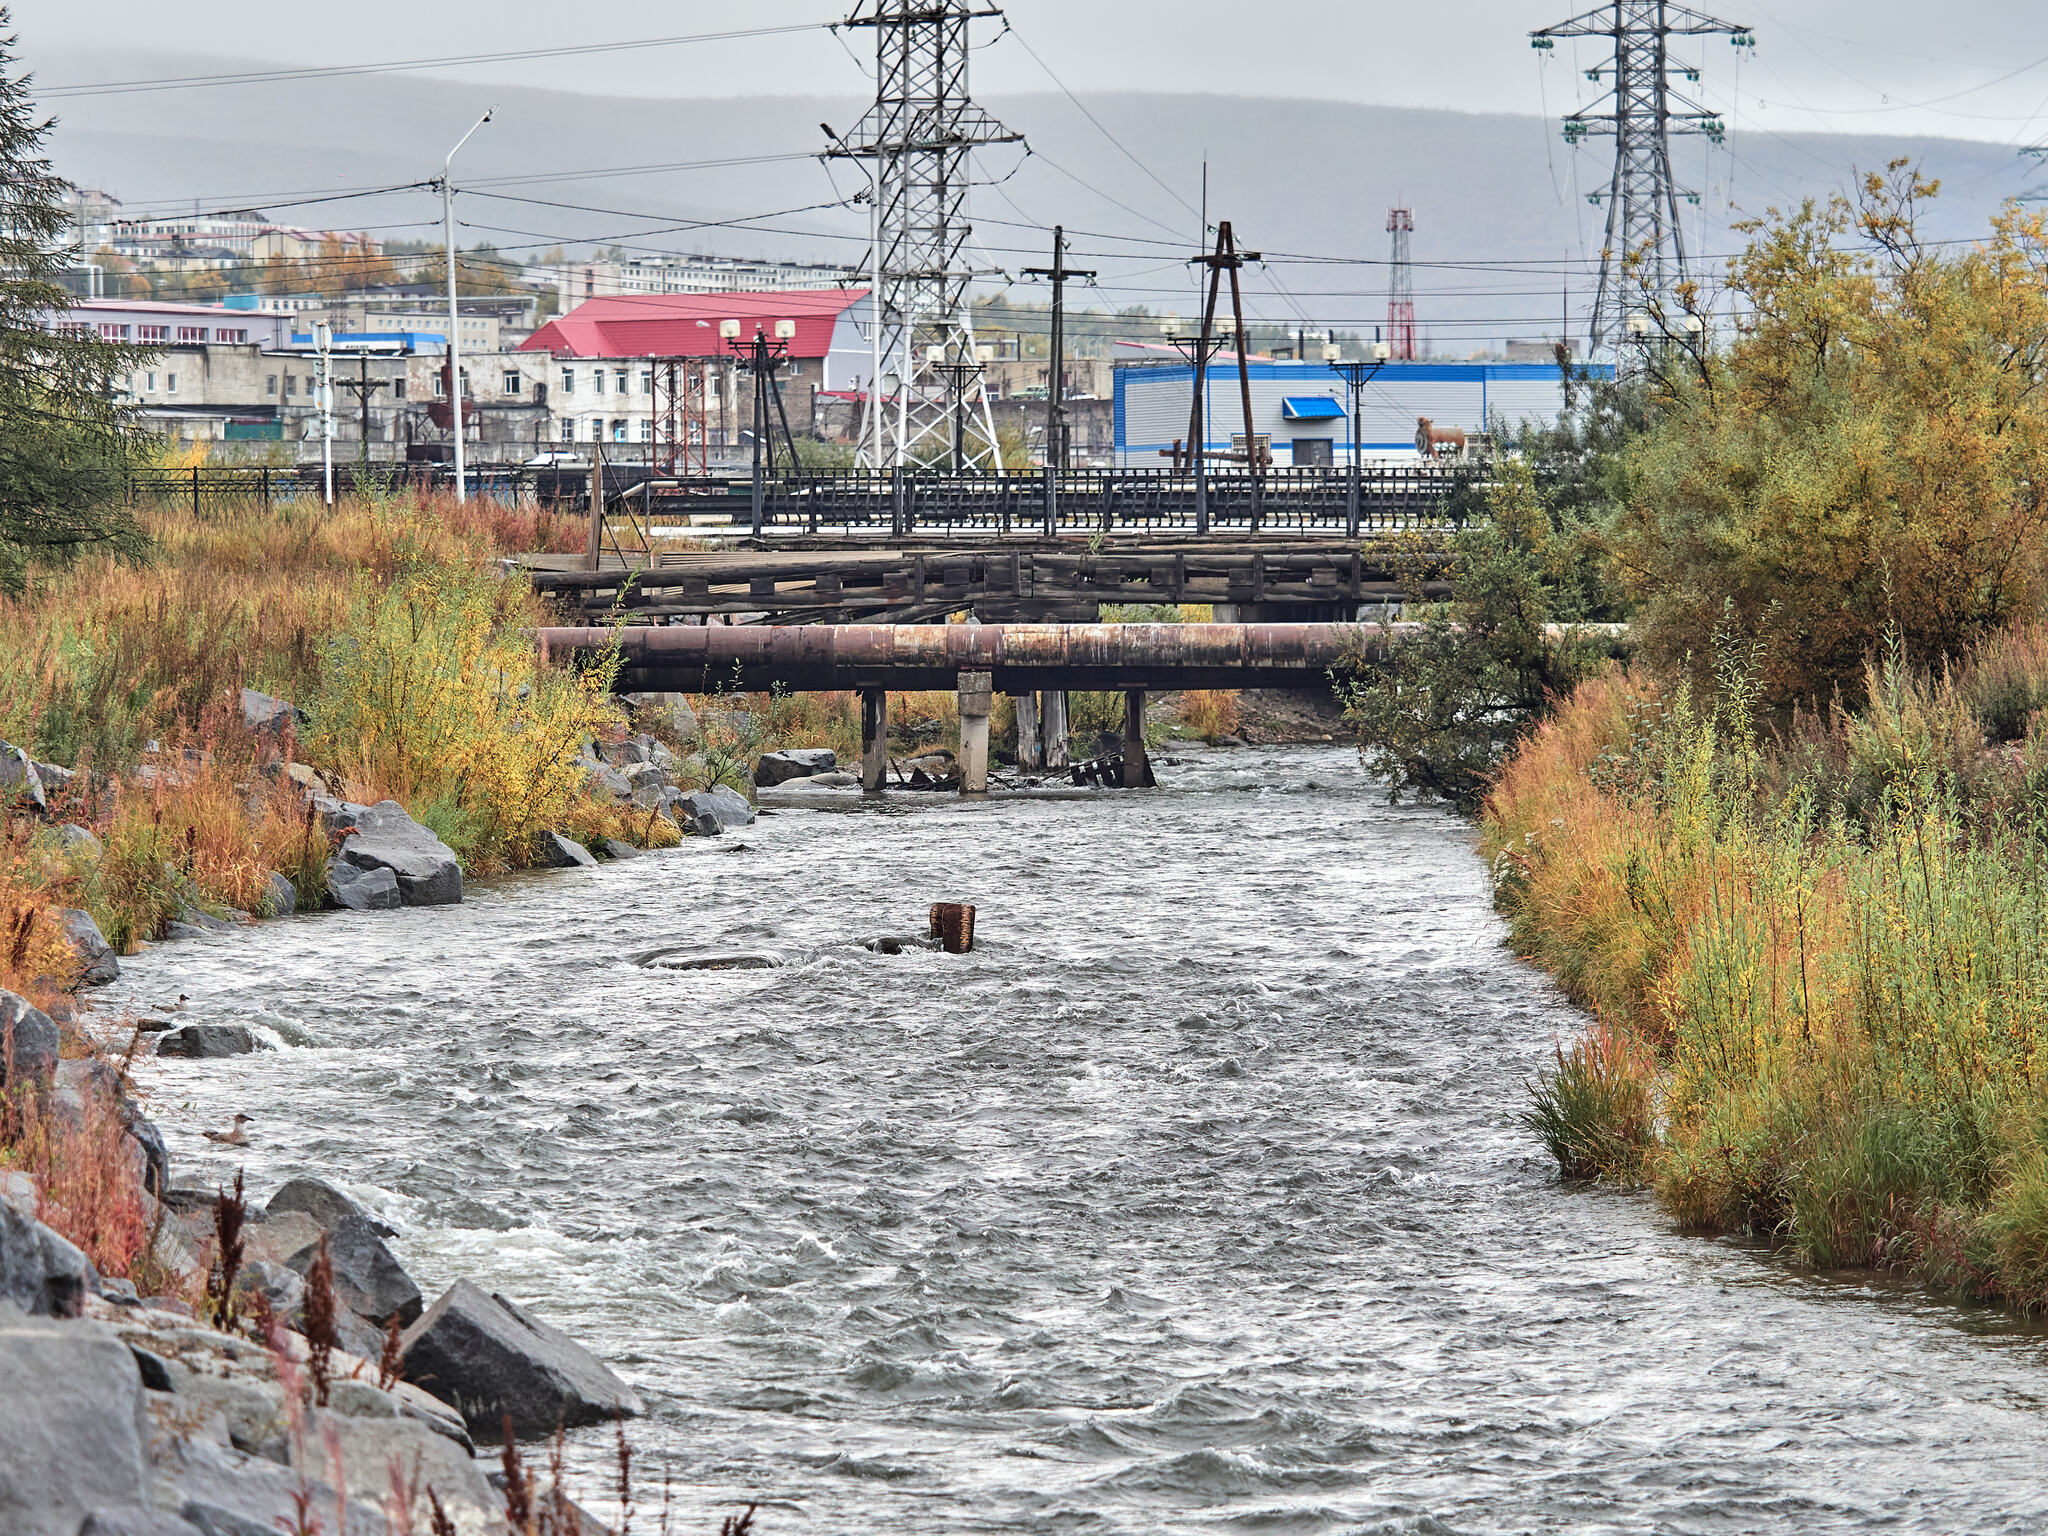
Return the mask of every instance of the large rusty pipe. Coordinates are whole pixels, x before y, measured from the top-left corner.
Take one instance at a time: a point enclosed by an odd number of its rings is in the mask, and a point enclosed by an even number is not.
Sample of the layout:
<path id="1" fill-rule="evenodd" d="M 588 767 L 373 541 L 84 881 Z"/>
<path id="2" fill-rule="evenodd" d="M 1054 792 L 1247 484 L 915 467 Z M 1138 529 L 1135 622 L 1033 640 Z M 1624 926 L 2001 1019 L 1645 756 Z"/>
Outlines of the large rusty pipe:
<path id="1" fill-rule="evenodd" d="M 995 691 L 1223 688 L 1323 688 L 1333 664 L 1420 625 L 1284 624 L 693 626 L 539 629 L 535 635 L 544 655 L 559 659 L 596 657 L 617 638 L 623 654 L 619 691 L 715 692 L 725 690 L 951 689 L 961 672 L 991 673 Z"/>

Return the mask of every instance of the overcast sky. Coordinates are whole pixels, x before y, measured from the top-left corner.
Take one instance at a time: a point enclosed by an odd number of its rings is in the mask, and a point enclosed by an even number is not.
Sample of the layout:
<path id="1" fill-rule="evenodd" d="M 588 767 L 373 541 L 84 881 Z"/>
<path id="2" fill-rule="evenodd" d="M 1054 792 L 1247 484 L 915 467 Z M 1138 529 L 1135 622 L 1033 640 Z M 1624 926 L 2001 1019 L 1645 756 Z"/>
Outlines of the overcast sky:
<path id="1" fill-rule="evenodd" d="M 1566 8 L 1501 0 L 1294 0 L 1266 7 L 1237 0 L 1008 0 L 1011 37 L 996 22 L 977 23 L 976 90 L 991 93 L 1050 89 L 1048 69 L 1073 90 L 1193 90 L 1557 114 L 1598 91 L 1580 72 L 1600 56 L 1597 43 L 1562 44 L 1547 58 L 1530 50 L 1526 32 L 1566 18 Z M 1684 42 L 1681 55 L 1704 66 L 1700 97 L 1739 126 L 1853 132 L 1929 133 L 2020 145 L 2048 139 L 2048 6 L 2037 0 L 1953 0 L 1937 9 L 1915 0 L 1774 0 L 1767 6 L 1736 5 L 1717 14 L 1755 29 L 1759 46 L 1746 61 L 1721 37 Z M 353 0 L 348 5 L 281 6 L 274 0 L 17 0 L 12 9 L 22 52 L 45 88 L 124 79 L 107 47 L 180 50 L 305 65 L 394 61 L 832 21 L 851 8 L 852 0 L 690 0 L 588 11 L 553 0 Z M 674 97 L 863 91 L 872 63 L 871 33 L 814 31 L 557 59 L 467 66 L 444 73 L 463 96 L 500 81 L 599 93 Z"/>

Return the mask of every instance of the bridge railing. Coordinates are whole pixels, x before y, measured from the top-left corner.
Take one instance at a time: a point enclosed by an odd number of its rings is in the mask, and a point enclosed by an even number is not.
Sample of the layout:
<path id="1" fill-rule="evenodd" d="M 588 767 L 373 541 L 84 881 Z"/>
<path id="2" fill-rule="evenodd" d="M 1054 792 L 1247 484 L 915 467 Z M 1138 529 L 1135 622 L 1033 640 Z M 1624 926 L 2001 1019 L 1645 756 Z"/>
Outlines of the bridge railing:
<path id="1" fill-rule="evenodd" d="M 1036 470 L 978 476 L 838 469 L 771 481 L 763 497 L 763 527 L 818 532 L 847 527 L 910 534 L 918 529 L 1025 534 L 1047 526 L 1047 472 Z M 1068 471 L 1052 485 L 1053 531 L 1072 534 L 1140 529 L 1193 531 L 1198 525 L 1197 491 L 1192 475 L 1163 468 Z M 1255 475 L 1241 471 L 1210 476 L 1206 489 L 1209 528 L 1218 532 L 1299 529 L 1333 530 L 1348 527 L 1351 492 L 1348 470 L 1286 468 Z M 1418 464 L 1375 467 L 1360 474 L 1358 520 L 1361 531 L 1390 531 L 1447 524 L 1460 472 L 1450 467 Z"/>

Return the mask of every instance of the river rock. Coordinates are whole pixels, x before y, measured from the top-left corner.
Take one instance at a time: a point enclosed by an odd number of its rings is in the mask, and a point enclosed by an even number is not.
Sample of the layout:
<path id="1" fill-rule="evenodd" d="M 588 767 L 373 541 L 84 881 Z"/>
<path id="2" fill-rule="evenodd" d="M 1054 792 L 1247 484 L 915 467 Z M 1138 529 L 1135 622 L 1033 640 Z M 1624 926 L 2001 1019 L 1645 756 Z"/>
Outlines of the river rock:
<path id="1" fill-rule="evenodd" d="M 338 1188 L 321 1179 L 304 1175 L 291 1178 L 273 1194 L 265 1206 L 266 1217 L 273 1219 L 292 1211 L 309 1216 L 323 1231 L 346 1219 L 353 1218 L 367 1222 L 380 1237 L 394 1236 L 393 1229 L 375 1220 L 358 1202 Z"/>
<path id="2" fill-rule="evenodd" d="M 281 872 L 273 870 L 266 875 L 263 900 L 264 916 L 274 918 L 292 914 L 296 910 L 298 901 L 296 888 L 290 878 Z"/>
<path id="3" fill-rule="evenodd" d="M 38 767 L 22 749 L 0 741 L 0 793 L 21 795 L 39 809 L 48 810 L 48 801 Z"/>
<path id="4" fill-rule="evenodd" d="M 88 829 L 72 822 L 60 827 L 57 834 L 59 847 L 73 858 L 89 862 L 96 861 L 102 856 L 103 846 L 99 838 Z"/>
<path id="5" fill-rule="evenodd" d="M 210 1536 L 197 1526 L 175 1514 L 138 1505 L 101 1508 L 92 1512 L 80 1528 L 78 1536 Z"/>
<path id="6" fill-rule="evenodd" d="M 58 914 L 67 939 L 78 956 L 81 967 L 77 980 L 79 986 L 104 986 L 119 978 L 120 970 L 117 957 L 90 914 L 80 909 L 59 909 Z"/>
<path id="7" fill-rule="evenodd" d="M 118 1337 L 97 1323 L 26 1316 L 10 1306 L 0 1305 L 0 1464 L 0 1530 L 11 1536 L 77 1536 L 89 1513 L 101 1509 L 150 1505 L 141 1383 L 133 1357 Z"/>
<path id="8" fill-rule="evenodd" d="M 559 1427 L 570 1427 L 643 1413 L 641 1399 L 590 1352 L 502 1296 L 486 1293 L 467 1280 L 456 1281 L 404 1335 L 407 1379 L 458 1407 L 475 1434 L 496 1438 L 509 1415 L 515 1435 L 547 1435 Z"/>
<path id="9" fill-rule="evenodd" d="M 346 1215 L 325 1229 L 335 1294 L 340 1304 L 357 1317 L 382 1328 L 394 1314 L 402 1324 L 412 1323 L 422 1315 L 422 1295 L 366 1218 Z M 299 1249 L 284 1262 L 304 1279 L 318 1256 L 318 1240 Z"/>
<path id="10" fill-rule="evenodd" d="M 395 872 L 385 868 L 366 869 L 337 859 L 330 862 L 326 882 L 326 899 L 335 908 L 360 911 L 397 909 L 404 903 Z"/>
<path id="11" fill-rule="evenodd" d="M 0 1299 L 28 1315 L 67 1318 L 80 1314 L 87 1294 L 97 1286 L 99 1275 L 81 1250 L 53 1230 L 9 1203 L 0 1205 Z M 4 1371 L 0 1371 L 0 1382 L 6 1381 Z M 0 1448 L 8 1442 L 0 1435 Z"/>
<path id="12" fill-rule="evenodd" d="M 708 818 L 723 830 L 752 823 L 756 818 L 754 807 L 740 794 L 727 785 L 720 784 L 705 790 L 698 790 L 681 796 L 675 803 L 679 820 L 685 815 L 698 822 Z"/>
<path id="13" fill-rule="evenodd" d="M 858 787 L 860 782 L 858 776 L 848 772 L 835 770 L 783 781 L 778 787 L 786 790 L 809 789 L 837 789 Z"/>
<path id="14" fill-rule="evenodd" d="M 536 840 L 537 863 L 543 867 L 562 868 L 593 866 L 598 862 L 584 845 L 560 832 L 549 830 L 538 834 Z"/>
<path id="15" fill-rule="evenodd" d="M 607 837 L 602 844 L 608 857 L 615 860 L 622 860 L 636 857 L 643 851 L 632 844 L 616 838 Z"/>
<path id="16" fill-rule="evenodd" d="M 245 726 L 253 732 L 282 737 L 288 730 L 294 731 L 308 723 L 310 716 L 290 702 L 244 687 L 240 694 L 240 706 Z"/>
<path id="17" fill-rule="evenodd" d="M 780 750 L 762 755 L 755 766 L 754 781 L 757 787 L 770 787 L 791 780 L 831 771 L 837 767 L 836 753 L 830 748 L 797 748 Z"/>
<path id="18" fill-rule="evenodd" d="M 13 992 L 0 990 L 0 1088 L 10 1088 L 18 1082 L 34 1082 L 47 1085 L 52 1081 L 60 1052 L 61 1038 L 57 1025 L 49 1016 Z"/>
<path id="19" fill-rule="evenodd" d="M 616 802 L 623 802 L 632 798 L 633 784 L 618 770 L 602 764 L 595 764 L 586 769 L 590 785 L 593 790 Z"/>
<path id="20" fill-rule="evenodd" d="M 412 819 L 397 802 L 387 800 L 356 812 L 355 835 L 347 839 L 336 852 L 333 862 L 362 870 L 388 869 L 396 878 L 404 905 L 425 906 L 459 903 L 462 899 L 462 872 L 455 854 L 429 829 Z"/>
<path id="21" fill-rule="evenodd" d="M 159 1036 L 156 1054 L 161 1057 L 177 1057 L 191 1059 L 214 1059 L 250 1053 L 262 1047 L 250 1028 L 238 1024 L 190 1023 Z"/>

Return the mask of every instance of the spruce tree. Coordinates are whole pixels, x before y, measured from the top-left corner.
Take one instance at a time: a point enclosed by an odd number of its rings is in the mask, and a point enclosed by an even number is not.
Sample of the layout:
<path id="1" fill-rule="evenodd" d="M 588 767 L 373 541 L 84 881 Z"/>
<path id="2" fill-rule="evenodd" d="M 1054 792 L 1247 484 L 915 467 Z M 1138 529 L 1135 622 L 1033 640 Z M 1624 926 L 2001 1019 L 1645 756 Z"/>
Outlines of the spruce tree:
<path id="1" fill-rule="evenodd" d="M 133 410 L 120 399 L 129 372 L 147 354 L 101 338 L 85 325 L 62 325 L 73 296 L 58 281 L 67 264 L 63 241 L 71 219 L 64 201 L 71 185 L 55 173 L 45 149 L 53 120 L 37 116 L 31 94 L 32 77 L 18 71 L 10 11 L 0 6 L 0 591 L 19 592 L 34 568 L 67 562 L 94 551 L 137 559 L 147 548 L 147 537 L 125 503 L 126 471 L 145 449 Z"/>

